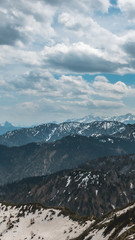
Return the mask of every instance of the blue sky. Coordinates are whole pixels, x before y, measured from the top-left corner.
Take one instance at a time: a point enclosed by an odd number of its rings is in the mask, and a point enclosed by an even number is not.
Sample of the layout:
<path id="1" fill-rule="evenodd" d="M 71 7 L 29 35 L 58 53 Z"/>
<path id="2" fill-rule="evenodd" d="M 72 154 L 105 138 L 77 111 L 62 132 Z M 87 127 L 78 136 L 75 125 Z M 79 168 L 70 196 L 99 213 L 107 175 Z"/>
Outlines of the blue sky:
<path id="1" fill-rule="evenodd" d="M 131 0 L 84 0 L 80 1 L 76 0 L 69 1 L 61 0 L 18 0 L 9 1 L 1 0 L 0 11 L 0 103 L 1 117 L 0 122 L 9 121 L 17 125 L 28 125 L 54 121 L 64 121 L 71 118 L 78 118 L 86 115 L 93 114 L 101 116 L 105 115 L 108 116 L 124 114 L 130 112 L 135 114 L 134 101 L 135 103 L 135 1 Z"/>

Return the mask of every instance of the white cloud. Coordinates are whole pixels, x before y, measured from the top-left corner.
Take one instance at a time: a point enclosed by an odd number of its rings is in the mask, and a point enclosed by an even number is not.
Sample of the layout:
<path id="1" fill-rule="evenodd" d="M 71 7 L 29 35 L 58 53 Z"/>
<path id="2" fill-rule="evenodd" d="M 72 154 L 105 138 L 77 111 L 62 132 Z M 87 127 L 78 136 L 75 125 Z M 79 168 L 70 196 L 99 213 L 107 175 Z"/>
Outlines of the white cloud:
<path id="1" fill-rule="evenodd" d="M 95 100 L 94 103 L 95 107 L 99 108 L 100 110 L 101 108 L 105 110 L 106 109 L 114 109 L 112 110 L 123 108 L 121 107 L 125 107 L 125 105 L 121 102 L 112 101 L 100 100 Z"/>
<path id="2" fill-rule="evenodd" d="M 127 17 L 131 20 L 135 20 L 135 1 L 133 0 L 116 0 L 118 1 L 118 5 L 121 11 L 126 14 Z"/>
<path id="3" fill-rule="evenodd" d="M 110 83 L 108 79 L 103 76 L 97 76 L 94 81 L 93 84 L 93 86 L 97 95 L 108 98 L 121 99 L 127 96 L 130 96 L 131 94 L 135 94 L 135 88 L 130 88 L 132 87 L 128 86 L 124 83 L 120 81 L 118 81 L 115 83 L 114 84 Z"/>
<path id="4" fill-rule="evenodd" d="M 111 0 L 93 0 L 95 1 L 91 0 L 84 0 L 80 1 L 76 0 L 70 0 L 67 2 L 68 1 L 58 0 L 41 0 L 44 2 L 53 6 L 59 6 L 57 7 L 61 6 L 62 9 L 68 9 L 72 10 L 71 9 L 76 12 L 77 11 L 83 12 L 81 11 L 88 12 L 92 11 L 96 10 L 94 11 L 99 11 L 104 13 L 108 12 L 109 7 L 111 6 L 110 1 Z"/>
<path id="5" fill-rule="evenodd" d="M 7 86 L 1 84 L 1 89 L 3 89 L 3 97 L 6 92 L 11 93 L 10 99 L 12 95 L 13 96 L 21 96 L 20 101 L 16 105 L 16 111 L 19 114 L 29 112 L 27 116 L 31 116 L 35 120 L 37 115 L 41 120 L 47 112 L 47 121 L 52 118 L 53 118 L 53 114 L 57 113 L 57 120 L 64 120 L 79 114 L 86 115 L 89 113 L 89 108 L 92 112 L 96 111 L 104 113 L 105 112 L 110 112 L 110 108 L 112 113 L 117 109 L 121 110 L 125 108 L 126 110 L 126 106 L 124 102 L 125 98 L 134 97 L 135 93 L 135 88 L 127 85 L 120 81 L 112 83 L 104 76 L 98 76 L 91 82 L 87 81 L 81 76 L 67 76 L 63 75 L 56 79 L 50 72 L 41 71 L 39 72 L 29 72 L 25 73 L 22 77 L 17 77 L 7 82 Z M 26 101 L 22 101 L 23 98 Z"/>
<path id="6" fill-rule="evenodd" d="M 101 49 L 97 49 L 92 47 L 89 45 L 82 42 L 78 42 L 71 45 L 59 44 L 56 45 L 51 47 L 45 47 L 43 52 L 42 50 L 42 55 L 44 60 L 44 64 L 51 69 L 58 70 L 63 70 L 68 72 L 85 73 L 101 73 L 99 72 L 106 73 L 110 73 L 117 72 L 118 69 L 122 67 L 127 66 L 126 65 L 122 59 L 121 60 L 114 55 L 115 56 L 111 56 L 106 52 L 102 51 Z"/>
<path id="7" fill-rule="evenodd" d="M 35 40 L 35 36 L 40 36 L 43 40 L 47 39 L 47 41 L 50 37 L 55 35 L 54 29 L 53 29 L 51 25 L 53 20 L 53 18 L 55 11 L 49 6 L 45 6 L 39 1 L 32 2 L 24 0 L 18 1 L 13 0 L 11 3 L 6 1 L 1 3 L 0 12 L 0 44 L 3 45 L 15 45 L 18 40 L 21 41 L 27 45 Z"/>
<path id="8" fill-rule="evenodd" d="M 10 65 L 19 64 L 31 66 L 40 66 L 41 64 L 41 58 L 39 53 L 34 51 L 27 50 L 13 47 L 4 45 L 5 46 L 0 46 L 0 64 L 3 65 L 9 64 Z"/>
<path id="9" fill-rule="evenodd" d="M 111 112 L 116 109 L 126 109 L 125 99 L 133 98 L 135 93 L 134 87 L 129 86 L 123 82 L 115 79 L 113 83 L 103 76 L 96 77 L 93 82 L 89 82 L 84 79 L 83 74 L 94 74 L 115 73 L 120 74 L 131 73 L 135 73 L 135 33 L 134 22 L 135 1 L 119 0 L 117 1 L 120 11 L 108 11 L 111 6 L 109 0 L 71 0 L 67 1 L 59 0 L 43 0 L 39 1 L 35 0 L 15 0 L 9 1 L 1 0 L 0 11 L 0 85 L 1 101 L 6 95 L 5 106 L 7 101 L 9 105 L 3 112 L 6 117 L 7 108 L 11 113 L 11 107 L 16 106 L 17 112 L 14 116 L 22 116 L 21 113 L 26 112 L 31 108 L 31 119 L 39 115 L 42 120 L 47 112 L 50 119 L 54 116 L 53 112 L 57 112 L 57 117 L 63 119 L 66 114 L 86 114 L 97 109 L 99 112 L 111 108 Z M 9 104 L 11 98 L 13 103 Z"/>

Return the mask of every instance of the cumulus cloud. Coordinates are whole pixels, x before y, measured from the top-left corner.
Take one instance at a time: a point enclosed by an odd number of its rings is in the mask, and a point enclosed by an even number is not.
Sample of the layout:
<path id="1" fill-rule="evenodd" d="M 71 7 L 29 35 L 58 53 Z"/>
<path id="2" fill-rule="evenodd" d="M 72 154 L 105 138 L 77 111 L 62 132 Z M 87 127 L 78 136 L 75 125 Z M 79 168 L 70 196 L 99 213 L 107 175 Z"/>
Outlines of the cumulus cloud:
<path id="1" fill-rule="evenodd" d="M 25 41 L 25 38 L 23 34 L 22 34 L 16 29 L 9 25 L 4 25 L 6 26 L 0 26 L 0 45 L 14 45 L 17 40 Z"/>
<path id="2" fill-rule="evenodd" d="M 14 45 L 18 41 L 24 42 L 26 44 L 34 40 L 31 38 L 35 35 L 39 35 L 43 37 L 44 39 L 54 35 L 54 30 L 51 26 L 53 18 L 54 12 L 55 11 L 48 6 L 44 7 L 40 2 L 36 1 L 37 2 L 32 2 L 24 0 L 25 1 L 18 1 L 14 0 L 11 2 L 3 1 L 1 2 L 0 13 L 0 33 L 1 31 L 0 38 L 0 44 L 3 45 Z"/>
<path id="3" fill-rule="evenodd" d="M 8 71 L 8 70 L 12 69 L 11 74 L 12 76 L 12 72 L 15 67 L 16 69 L 16 73 L 18 73 L 18 69 L 23 69 L 23 66 L 30 67 L 28 68 L 35 66 L 37 67 L 41 65 L 41 61 L 40 54 L 37 52 L 31 50 L 27 50 L 27 51 L 23 49 L 10 46 L 6 45 L 2 46 L 0 46 L 0 64 L 3 70 L 3 66 L 5 66 L 10 65 L 11 67 L 7 70 L 6 74 Z M 5 73 L 5 77 L 6 79 L 6 75 Z"/>
<path id="4" fill-rule="evenodd" d="M 128 34 L 125 35 L 123 39 L 123 44 L 121 46 L 122 49 L 125 53 L 126 58 L 125 56 L 126 60 L 127 58 L 129 69 L 130 72 L 132 68 L 133 70 L 131 71 L 135 72 L 134 67 L 135 69 L 135 39 L 134 41 L 135 37 L 135 32 L 134 30 L 130 30 L 128 33 Z"/>
<path id="5" fill-rule="evenodd" d="M 42 70 L 38 72 L 36 71 L 31 72 L 27 72 L 21 76 L 16 76 L 16 79 L 11 79 L 5 83 L 1 81 L 0 86 L 3 96 L 8 92 L 13 97 L 17 96 L 21 96 L 20 99 L 16 105 L 16 111 L 20 116 L 26 112 L 30 113 L 26 116 L 30 116 L 35 119 L 38 115 L 40 120 L 47 114 L 46 122 L 50 119 L 54 119 L 54 112 L 56 118 L 61 121 L 69 118 L 75 116 L 87 115 L 90 111 L 92 112 L 97 111 L 102 113 L 111 111 L 112 112 L 117 110 L 126 109 L 124 99 L 135 95 L 135 89 L 128 86 L 120 81 L 116 81 L 115 83 L 111 83 L 106 77 L 100 75 L 94 78 L 93 81 L 87 81 L 81 76 L 68 75 L 64 75 L 57 77 L 57 78 L 50 73 Z M 13 113 L 16 115 L 17 113 Z"/>
<path id="6" fill-rule="evenodd" d="M 120 99 L 127 95 L 127 94 L 131 94 L 132 90 L 131 87 L 128 86 L 124 83 L 120 81 L 117 82 L 113 84 L 109 82 L 109 81 L 106 77 L 102 76 L 97 76 L 94 81 L 93 84 L 93 86 L 97 92 L 98 95 L 111 98 Z M 134 92 L 135 94 L 135 90 L 134 88 Z"/>
<path id="7" fill-rule="evenodd" d="M 59 101 L 66 101 L 64 102 L 72 101 L 76 102 L 85 100 L 89 99 L 89 95 L 90 97 L 94 92 L 93 88 L 91 87 L 89 83 L 84 80 L 81 76 L 67 76 L 63 75 L 57 79 L 51 74 L 48 72 L 43 72 L 39 71 L 41 72 L 30 72 L 26 73 L 22 76 L 7 82 L 7 89 L 10 89 L 18 92 L 18 90 L 20 94 L 26 95 L 30 95 L 43 97 L 47 97 L 51 99 L 55 99 L 55 100 L 59 99 Z M 6 89 L 6 84 L 0 84 L 4 89 Z"/>
<path id="8" fill-rule="evenodd" d="M 134 45 L 135 41 L 134 20 L 134 1 L 118 0 L 117 5 L 120 10 L 118 15 L 116 11 L 108 11 L 112 6 L 109 0 L 81 0 L 83 1 L 73 0 L 66 1 L 60 0 L 32 0 L 15 0 L 9 1 L 1 0 L 0 9 L 0 85 L 1 100 L 6 95 L 6 101 L 13 99 L 19 116 L 24 112 L 31 112 L 32 118 L 40 115 L 42 120 L 47 112 L 50 119 L 53 118 L 53 113 L 57 114 L 59 118 L 63 119 L 66 114 L 77 114 L 82 111 L 85 115 L 91 110 L 98 109 L 98 111 L 111 108 L 111 112 L 117 108 L 121 109 L 125 107 L 125 97 L 134 96 L 135 92 L 134 88 L 118 80 L 113 83 L 103 76 L 98 76 L 90 82 L 85 80 L 84 74 L 94 74 L 115 73 L 122 74 L 135 72 L 135 52 Z M 120 31 L 117 30 L 121 24 L 117 24 L 120 18 L 123 23 Z M 3 113 L 5 116 L 10 107 L 8 106 Z M 104 17 L 106 24 L 101 21 Z M 14 114 L 17 118 L 15 111 Z"/>
<path id="9" fill-rule="evenodd" d="M 135 41 L 128 41 L 130 42 L 126 42 L 124 45 L 124 49 L 126 52 L 127 53 L 131 56 L 135 58 Z"/>
<path id="10" fill-rule="evenodd" d="M 30 72 L 26 73 L 22 76 L 7 82 L 7 88 L 5 84 L 0 84 L 4 91 L 9 90 L 18 92 L 21 95 L 28 96 L 32 96 L 38 98 L 43 98 L 47 99 L 52 103 L 56 102 L 60 104 L 60 106 L 65 106 L 66 108 L 71 105 L 80 107 L 85 106 L 83 107 L 93 106 L 98 107 L 104 105 L 107 109 L 107 106 L 115 106 L 118 99 L 121 100 L 125 97 L 135 94 L 135 89 L 128 86 L 122 82 L 118 81 L 114 84 L 109 82 L 107 78 L 103 76 L 97 76 L 92 83 L 85 80 L 82 76 L 74 76 L 70 75 L 70 76 L 63 75 L 58 78 L 56 78 L 48 72 L 41 71 L 39 72 Z M 120 101 L 118 104 L 119 107 L 123 106 L 123 103 Z M 99 96 L 102 99 L 98 100 Z"/>
<path id="11" fill-rule="evenodd" d="M 123 13 L 125 13 L 130 20 L 135 20 L 135 1 L 133 0 L 123 0 L 125 1 L 121 0 L 118 0 L 118 6 Z"/>
<path id="12" fill-rule="evenodd" d="M 100 0 L 90 1 L 84 0 L 78 3 L 76 0 L 67 2 L 65 1 L 34 1 L 32 2 L 24 0 L 17 1 L 13 0 L 13 2 L 2 1 L 0 9 L 0 44 L 15 46 L 5 54 L 3 50 L 7 48 L 1 48 L 1 53 L 0 60 L 2 64 L 6 63 L 11 64 L 21 61 L 19 63 L 29 67 L 35 65 L 47 68 L 52 71 L 59 71 L 59 73 L 73 72 L 80 73 L 112 73 L 116 72 L 121 73 L 127 71 L 131 73 L 133 66 L 128 64 L 126 57 L 124 55 L 124 50 L 120 47 L 123 42 L 122 37 L 119 37 L 102 27 L 92 18 L 92 13 L 90 16 L 86 13 L 79 11 L 74 14 L 74 9 L 84 9 L 96 11 L 100 10 L 106 12 L 110 6 L 109 0 L 104 1 Z M 62 5 L 61 9 L 58 9 L 60 2 Z M 72 30 L 72 34 L 68 31 Z"/>
<path id="13" fill-rule="evenodd" d="M 125 106 L 124 103 L 120 102 L 113 101 L 99 100 L 95 100 L 94 102 L 94 106 L 98 109 L 102 109 L 106 110 L 107 109 L 112 109 L 110 110 L 114 109 L 112 110 L 123 108 Z"/>
<path id="14" fill-rule="evenodd" d="M 111 5 L 109 0 L 93 0 L 95 1 L 91 0 L 83 0 L 78 2 L 77 0 L 70 0 L 67 2 L 68 1 L 56 0 L 41 0 L 47 3 L 48 4 L 55 6 L 60 6 L 64 8 L 64 7 L 76 10 L 88 12 L 93 10 L 104 12 L 108 12 L 108 10 Z"/>
<path id="15" fill-rule="evenodd" d="M 116 58 L 113 59 L 113 56 L 112 58 L 104 52 L 103 53 L 100 49 L 96 49 L 88 45 L 81 42 L 79 42 L 68 46 L 64 44 L 59 44 L 55 46 L 51 47 L 45 47 L 44 51 L 42 51 L 42 55 L 44 60 L 45 65 L 46 65 L 55 69 L 62 69 L 79 73 L 94 73 L 98 72 L 107 73 L 117 72 L 118 69 L 123 66 L 123 67 L 127 65 L 116 61 Z"/>

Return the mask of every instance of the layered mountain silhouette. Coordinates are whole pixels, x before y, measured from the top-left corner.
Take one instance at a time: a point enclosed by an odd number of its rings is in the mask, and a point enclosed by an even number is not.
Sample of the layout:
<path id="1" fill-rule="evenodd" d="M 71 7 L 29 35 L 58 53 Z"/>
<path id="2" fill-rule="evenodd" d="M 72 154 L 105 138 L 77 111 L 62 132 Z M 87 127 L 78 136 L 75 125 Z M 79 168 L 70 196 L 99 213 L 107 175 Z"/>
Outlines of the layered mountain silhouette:
<path id="1" fill-rule="evenodd" d="M 82 123 L 78 123 L 72 122 L 74 123 L 70 123 L 52 124 L 54 123 L 40 125 L 32 128 L 24 128 L 19 130 L 15 130 L 7 133 L 1 136 L 0 137 L 0 144 L 6 145 L 9 146 L 19 146 L 27 144 L 33 142 L 53 142 L 62 138 L 66 136 L 73 135 L 89 136 L 110 135 L 120 134 L 125 131 L 126 133 L 127 129 L 127 125 L 122 124 L 124 123 L 106 121 L 103 121 L 99 122 L 95 122 L 87 124 Z M 130 131 L 130 127 L 129 126 L 128 131 Z M 133 126 L 132 124 L 133 128 L 135 128 L 134 124 Z"/>
<path id="2" fill-rule="evenodd" d="M 33 143 L 26 145 L 18 147 L 7 147 L 0 144 L 0 180 L 1 184 L 18 180 L 28 177 L 33 176 L 40 176 L 53 173 L 62 170 L 75 168 L 87 161 L 95 159 L 100 157 L 116 155 L 122 155 L 135 153 L 135 141 L 123 139 L 104 136 L 94 137 L 87 137 L 76 135 L 68 136 L 55 142 L 51 143 Z"/>
<path id="3" fill-rule="evenodd" d="M 100 216 L 112 210 L 126 205 L 131 202 L 135 201 L 135 155 L 128 155 L 126 156 L 117 156 L 101 158 L 93 161 L 89 161 L 78 168 L 71 170 L 66 170 L 53 174 L 46 176 L 37 177 L 29 178 L 9 184 L 0 187 L 0 201 L 4 201 L 9 202 L 14 204 L 31 203 L 31 202 L 40 203 L 46 206 L 60 206 L 67 207 L 71 210 L 81 215 L 88 215 Z"/>

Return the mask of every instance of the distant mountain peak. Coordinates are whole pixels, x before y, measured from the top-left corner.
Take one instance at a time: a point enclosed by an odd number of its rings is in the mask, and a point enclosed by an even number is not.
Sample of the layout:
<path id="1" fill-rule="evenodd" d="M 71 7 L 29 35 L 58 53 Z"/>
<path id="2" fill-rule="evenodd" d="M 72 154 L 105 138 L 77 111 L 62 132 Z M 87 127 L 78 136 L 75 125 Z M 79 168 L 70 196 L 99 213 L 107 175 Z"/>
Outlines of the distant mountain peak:
<path id="1" fill-rule="evenodd" d="M 13 126 L 10 122 L 6 121 L 5 120 L 4 127 L 13 127 Z"/>
<path id="2" fill-rule="evenodd" d="M 17 127 L 11 124 L 10 122 L 6 121 L 4 122 L 6 123 L 0 124 L 0 135 L 5 134 L 7 132 L 12 131 L 16 129 L 20 129 L 22 127 Z"/>
<path id="3" fill-rule="evenodd" d="M 132 113 L 128 113 L 124 115 L 122 115 L 109 117 L 105 116 L 96 116 L 92 114 L 85 116 L 81 118 L 75 119 L 67 120 L 67 122 L 71 121 L 83 123 L 88 123 L 96 121 L 106 121 L 106 120 L 110 121 L 114 121 L 121 122 L 127 124 L 134 124 L 135 122 L 135 115 L 131 114 Z"/>

